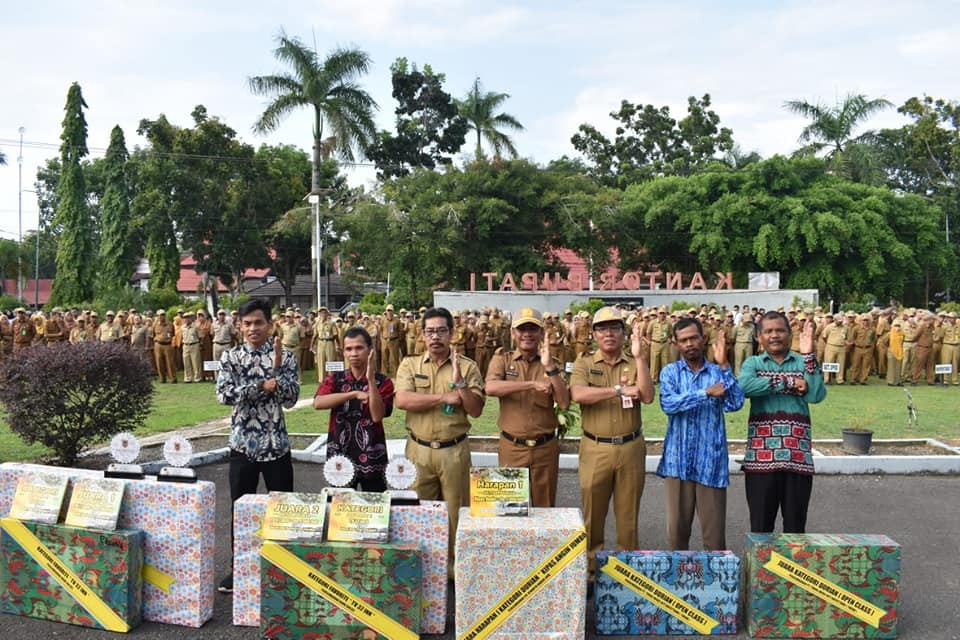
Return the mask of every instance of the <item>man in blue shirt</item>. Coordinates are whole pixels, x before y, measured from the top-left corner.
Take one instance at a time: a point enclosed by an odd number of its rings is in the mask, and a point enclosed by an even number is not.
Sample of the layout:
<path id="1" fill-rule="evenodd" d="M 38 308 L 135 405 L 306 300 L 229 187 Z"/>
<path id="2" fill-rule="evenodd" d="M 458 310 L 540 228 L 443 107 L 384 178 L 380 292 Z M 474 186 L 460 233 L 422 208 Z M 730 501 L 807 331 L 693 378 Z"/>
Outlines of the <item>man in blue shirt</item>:
<path id="1" fill-rule="evenodd" d="M 729 483 L 726 431 L 724 412 L 738 411 L 744 405 L 744 395 L 727 362 L 725 333 L 720 332 L 714 346 L 715 363 L 708 362 L 704 356 L 705 338 L 701 322 L 695 318 L 684 317 L 675 324 L 672 340 L 682 357 L 662 370 L 660 380 L 660 404 L 668 420 L 663 452 L 656 474 L 665 478 L 668 546 L 675 550 L 688 550 L 694 512 L 698 515 L 702 531 L 703 545 L 706 550 L 726 550 L 725 531 L 726 489 Z"/>

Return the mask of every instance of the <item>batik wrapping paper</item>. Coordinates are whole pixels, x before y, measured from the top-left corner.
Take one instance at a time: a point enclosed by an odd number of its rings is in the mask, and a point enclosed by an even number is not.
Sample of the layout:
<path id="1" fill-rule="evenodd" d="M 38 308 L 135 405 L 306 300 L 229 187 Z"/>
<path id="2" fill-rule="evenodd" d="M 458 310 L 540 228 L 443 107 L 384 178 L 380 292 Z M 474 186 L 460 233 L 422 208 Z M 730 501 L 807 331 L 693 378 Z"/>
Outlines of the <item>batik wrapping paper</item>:
<path id="1" fill-rule="evenodd" d="M 24 526 L 80 579 L 83 583 L 132 628 L 141 622 L 143 547 L 143 532 L 129 530 L 99 531 L 55 525 L 24 522 Z M 0 612 L 95 628 L 104 628 L 84 607 L 4 530 L 0 542 Z"/>
<path id="2" fill-rule="evenodd" d="M 860 534 L 764 534 L 751 533 L 747 535 L 744 554 L 745 570 L 745 618 L 750 635 L 756 637 L 799 638 L 896 638 L 899 605 L 900 545 L 884 535 Z M 878 629 L 764 568 L 773 551 L 886 612 L 880 620 Z"/>
<path id="3" fill-rule="evenodd" d="M 416 544 L 405 543 L 277 542 L 285 549 L 357 597 L 416 634 L 419 632 L 422 612 L 420 551 Z M 275 640 L 328 637 L 346 640 L 380 637 L 365 624 L 331 603 L 265 558 L 261 558 L 260 635 Z"/>
<path id="4" fill-rule="evenodd" d="M 423 607 L 420 633 L 443 634 L 446 627 L 447 589 L 448 523 L 446 503 L 441 501 L 421 501 L 420 506 L 408 505 L 391 507 L 389 535 L 391 543 L 414 543 L 420 546 L 422 558 L 422 581 L 421 588 Z M 233 624 L 240 626 L 256 626 L 260 624 L 260 549 L 263 541 L 259 534 L 268 498 L 267 494 L 249 494 L 238 499 L 234 505 L 234 567 Z"/>
<path id="5" fill-rule="evenodd" d="M 144 583 L 143 620 L 198 628 L 212 617 L 215 592 L 214 560 L 216 489 L 212 482 L 180 483 L 158 482 L 154 477 L 141 480 L 126 480 L 126 490 L 119 515 L 118 526 L 124 529 L 139 529 L 145 533 L 144 562 L 172 579 L 167 591 L 149 583 Z M 81 477 L 103 477 L 102 471 L 53 467 L 20 463 L 5 463 L 0 466 L 0 515 L 6 515 L 9 510 L 17 480 L 25 473 L 39 470 L 64 474 L 73 479 Z"/>
<path id="6" fill-rule="evenodd" d="M 597 569 L 594 600 L 596 628 L 598 634 L 609 635 L 697 635 L 697 631 L 628 587 L 600 570 L 612 556 L 679 597 L 717 622 L 710 635 L 736 634 L 741 572 L 740 559 L 731 551 L 647 551 L 622 552 L 598 551 L 596 555 Z"/>
<path id="7" fill-rule="evenodd" d="M 531 508 L 528 516 L 473 517 L 468 508 L 461 508 L 455 546 L 456 633 L 458 637 L 482 619 L 484 614 L 572 536 L 584 527 L 579 509 L 559 508 Z M 488 637 L 515 640 L 581 640 L 585 632 L 587 554 L 582 552 Z"/>

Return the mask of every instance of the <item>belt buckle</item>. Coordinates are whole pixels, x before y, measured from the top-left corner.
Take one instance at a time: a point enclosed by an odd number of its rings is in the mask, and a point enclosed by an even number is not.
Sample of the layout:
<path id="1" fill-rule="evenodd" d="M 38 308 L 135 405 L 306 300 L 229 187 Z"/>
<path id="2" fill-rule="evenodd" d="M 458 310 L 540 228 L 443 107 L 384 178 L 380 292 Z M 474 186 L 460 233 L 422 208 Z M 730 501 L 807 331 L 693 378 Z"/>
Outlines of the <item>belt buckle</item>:
<path id="1" fill-rule="evenodd" d="M 440 441 L 431 441 L 428 446 L 432 449 L 440 449 Z"/>
<path id="2" fill-rule="evenodd" d="M 624 436 L 617 436 L 612 438 L 611 439 L 611 443 L 614 444 L 623 444 L 624 442 Z"/>
<path id="3" fill-rule="evenodd" d="M 537 446 L 537 441 L 534 439 L 526 439 L 524 442 L 525 445 L 532 448 Z"/>

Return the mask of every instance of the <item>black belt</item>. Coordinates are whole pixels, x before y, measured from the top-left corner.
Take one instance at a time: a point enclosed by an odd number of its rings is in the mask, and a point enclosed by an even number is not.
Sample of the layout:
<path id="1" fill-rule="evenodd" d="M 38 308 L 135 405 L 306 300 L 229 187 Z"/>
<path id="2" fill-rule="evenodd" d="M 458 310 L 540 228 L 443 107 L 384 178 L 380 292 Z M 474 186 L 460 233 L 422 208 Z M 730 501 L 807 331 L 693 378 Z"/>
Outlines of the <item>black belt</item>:
<path id="1" fill-rule="evenodd" d="M 200 344 L 199 340 L 198 342 L 184 343 L 184 346 L 192 346 L 198 344 Z"/>
<path id="2" fill-rule="evenodd" d="M 169 341 L 156 341 L 155 340 L 156 344 L 163 345 L 168 345 L 172 343 Z"/>
<path id="3" fill-rule="evenodd" d="M 231 344 L 231 342 L 215 342 L 215 344 L 222 345 Z"/>
<path id="4" fill-rule="evenodd" d="M 441 449 L 453 446 L 461 442 L 467 438 L 467 433 L 451 440 L 439 441 L 429 441 L 420 439 L 411 433 L 409 434 L 411 439 L 418 444 L 434 449 Z"/>
<path id="5" fill-rule="evenodd" d="M 623 444 L 634 440 L 642 436 L 642 430 L 638 430 L 624 436 L 610 437 L 600 437 L 588 432 L 584 430 L 583 434 L 588 438 L 602 444 Z"/>
<path id="6" fill-rule="evenodd" d="M 333 338 L 318 338 L 318 340 L 323 341 L 332 341 L 335 339 Z"/>
<path id="7" fill-rule="evenodd" d="M 500 434 L 503 438 L 515 444 L 521 445 L 532 448 L 542 445 L 555 439 L 556 435 L 553 433 L 548 434 L 532 439 L 528 439 L 518 438 L 502 430 Z"/>

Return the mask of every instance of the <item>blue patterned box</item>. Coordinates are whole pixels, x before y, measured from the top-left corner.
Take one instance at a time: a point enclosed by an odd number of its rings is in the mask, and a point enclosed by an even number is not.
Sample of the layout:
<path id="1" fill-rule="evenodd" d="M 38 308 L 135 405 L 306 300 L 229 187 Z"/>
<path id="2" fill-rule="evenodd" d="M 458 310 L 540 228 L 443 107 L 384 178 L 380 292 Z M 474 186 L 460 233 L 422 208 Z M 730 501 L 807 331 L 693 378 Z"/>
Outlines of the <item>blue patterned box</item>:
<path id="1" fill-rule="evenodd" d="M 597 634 L 605 635 L 697 635 L 697 631 L 601 570 L 612 556 L 680 598 L 689 605 L 717 622 L 710 635 L 736 634 L 740 579 L 740 560 L 731 551 L 642 551 L 620 552 L 598 551 L 596 555 L 596 576 L 594 603 Z"/>
<path id="2" fill-rule="evenodd" d="M 154 477 L 141 480 L 128 480 L 117 526 L 124 529 L 139 529 L 145 533 L 144 563 L 157 571 L 147 574 L 144 584 L 142 620 L 199 628 L 212 617 L 215 591 L 214 560 L 215 504 L 215 484 L 203 480 L 194 484 L 157 482 Z M 16 484 L 22 474 L 40 470 L 67 475 L 71 480 L 82 477 L 102 477 L 102 471 L 54 467 L 21 463 L 5 463 L 0 466 L 0 516 L 7 516 Z"/>
<path id="3" fill-rule="evenodd" d="M 446 503 L 441 501 L 423 501 L 417 506 L 391 506 L 389 536 L 391 543 L 415 543 L 420 545 L 422 560 L 422 580 L 421 589 L 424 609 L 421 619 L 420 633 L 443 634 L 446 626 L 447 591 L 448 521 Z M 233 624 L 239 626 L 256 626 L 260 624 L 260 551 L 262 540 L 258 534 L 269 497 L 265 494 L 250 494 L 240 498 L 234 505 L 234 567 Z"/>

